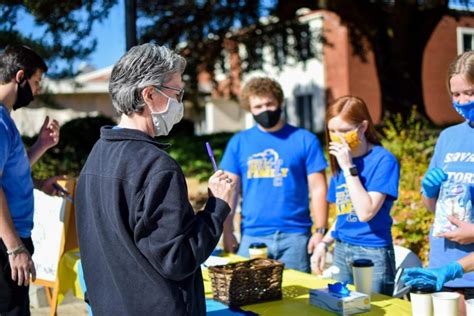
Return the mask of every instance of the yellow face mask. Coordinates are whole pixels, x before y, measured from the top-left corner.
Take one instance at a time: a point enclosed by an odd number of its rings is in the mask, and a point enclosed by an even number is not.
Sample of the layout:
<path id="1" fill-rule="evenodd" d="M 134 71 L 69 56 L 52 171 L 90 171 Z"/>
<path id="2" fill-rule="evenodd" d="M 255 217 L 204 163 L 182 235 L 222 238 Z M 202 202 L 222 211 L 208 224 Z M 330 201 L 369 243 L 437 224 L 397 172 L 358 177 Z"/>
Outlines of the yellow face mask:
<path id="1" fill-rule="evenodd" d="M 358 136 L 357 130 L 358 132 L 358 126 L 357 128 L 353 130 L 346 133 L 341 134 L 351 150 L 353 151 L 361 144 L 361 140 Z M 339 136 L 334 133 L 330 132 L 329 133 L 329 137 L 331 141 L 338 143 L 342 143 L 342 141 Z"/>

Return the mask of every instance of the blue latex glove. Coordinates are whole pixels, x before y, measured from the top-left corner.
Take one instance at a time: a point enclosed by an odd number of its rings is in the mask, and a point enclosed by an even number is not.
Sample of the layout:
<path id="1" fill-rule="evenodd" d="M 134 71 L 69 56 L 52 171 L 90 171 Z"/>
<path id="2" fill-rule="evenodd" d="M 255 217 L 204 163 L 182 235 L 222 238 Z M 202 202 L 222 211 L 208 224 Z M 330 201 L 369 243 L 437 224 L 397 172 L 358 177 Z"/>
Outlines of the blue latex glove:
<path id="1" fill-rule="evenodd" d="M 447 180 L 447 175 L 442 169 L 438 168 L 432 168 L 427 171 L 424 177 L 421 182 L 423 195 L 429 198 L 433 198 L 437 196 L 439 192 L 442 183 Z"/>
<path id="2" fill-rule="evenodd" d="M 434 269 L 414 268 L 409 268 L 405 269 L 401 279 L 405 284 L 411 286 L 415 284 L 429 284 L 435 287 L 436 291 L 440 291 L 444 284 L 449 281 L 462 277 L 464 273 L 462 267 L 459 263 L 455 261 L 445 266 L 438 268 Z"/>
<path id="3" fill-rule="evenodd" d="M 330 293 L 335 293 L 343 297 L 346 297 L 350 295 L 350 291 L 347 287 L 347 282 L 337 282 L 333 284 L 328 284 L 328 289 Z"/>

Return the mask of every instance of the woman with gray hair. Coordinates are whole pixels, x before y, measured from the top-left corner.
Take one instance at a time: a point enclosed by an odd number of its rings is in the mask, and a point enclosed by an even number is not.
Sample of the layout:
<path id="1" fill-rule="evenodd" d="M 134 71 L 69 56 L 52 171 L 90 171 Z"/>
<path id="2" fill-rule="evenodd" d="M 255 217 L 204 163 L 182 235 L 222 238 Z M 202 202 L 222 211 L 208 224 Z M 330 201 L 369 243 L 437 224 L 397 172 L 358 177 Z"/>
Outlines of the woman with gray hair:
<path id="1" fill-rule="evenodd" d="M 184 58 L 164 47 L 152 44 L 145 44 L 131 48 L 113 68 L 109 88 L 114 107 L 121 114 L 120 123 L 114 127 L 102 127 L 100 138 L 92 150 L 78 180 L 76 196 L 76 215 L 82 262 L 89 300 L 93 313 L 100 315 L 205 315 L 204 289 L 200 266 L 212 252 L 222 232 L 223 223 L 230 210 L 229 204 L 234 185 L 222 171 L 216 172 L 209 180 L 209 196 L 205 209 L 195 214 L 189 202 L 185 178 L 178 164 L 163 150 L 164 146 L 154 140 L 155 136 L 167 135 L 173 126 L 180 121 L 183 115 L 183 88 L 182 75 L 186 63 Z"/>

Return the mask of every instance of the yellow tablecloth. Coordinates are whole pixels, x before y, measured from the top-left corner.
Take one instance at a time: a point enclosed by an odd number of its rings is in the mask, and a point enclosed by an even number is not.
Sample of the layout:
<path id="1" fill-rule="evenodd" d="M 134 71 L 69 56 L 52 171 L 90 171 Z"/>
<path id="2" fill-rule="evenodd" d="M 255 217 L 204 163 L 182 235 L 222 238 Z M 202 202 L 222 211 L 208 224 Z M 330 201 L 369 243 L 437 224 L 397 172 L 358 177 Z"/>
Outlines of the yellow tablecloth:
<path id="1" fill-rule="evenodd" d="M 74 296 L 83 299 L 83 294 L 80 285 L 78 274 L 77 266 L 80 259 L 80 255 L 78 248 L 67 252 L 61 257 L 58 267 L 58 275 L 59 283 L 58 300 L 57 304 L 60 304 L 69 290 L 72 290 Z"/>
<path id="2" fill-rule="evenodd" d="M 249 311 L 266 316 L 284 316 L 293 315 L 297 316 L 312 315 L 333 315 L 335 314 L 309 304 L 309 290 L 311 289 L 327 287 L 327 284 L 335 281 L 320 278 L 321 277 L 292 270 L 284 270 L 282 283 L 283 299 L 281 300 L 244 306 L 241 307 L 242 310 Z M 60 281 L 58 303 L 59 304 L 68 290 L 72 290 L 74 295 L 78 297 L 83 297 L 77 273 L 77 265 L 80 258 L 78 249 L 66 253 L 61 259 L 58 270 L 58 276 Z M 357 315 L 383 315 L 387 316 L 394 315 L 411 315 L 411 307 L 410 302 L 379 294 L 373 294 L 371 297 L 371 312 L 360 314 Z M 206 297 L 212 298 L 212 292 L 210 280 L 207 269 L 203 269 L 203 274 Z M 229 259 L 233 262 L 244 259 L 236 256 L 230 256 Z M 349 286 L 351 290 L 355 289 L 351 286 Z"/>
<path id="3" fill-rule="evenodd" d="M 292 270 L 284 270 L 282 283 L 283 299 L 281 300 L 244 306 L 241 307 L 242 310 L 254 312 L 260 315 L 273 316 L 284 316 L 293 315 L 297 316 L 312 315 L 335 315 L 335 314 L 309 304 L 309 290 L 311 289 L 327 287 L 327 283 L 333 283 L 334 281 L 326 279 L 322 279 L 321 277 Z M 359 314 L 357 315 L 383 315 L 387 316 L 392 315 L 411 315 L 411 307 L 410 302 L 379 294 L 373 294 L 371 297 L 371 312 Z M 203 274 L 206 297 L 212 298 L 212 292 L 210 280 L 207 270 L 203 270 Z M 230 260 L 235 262 L 235 257 Z M 350 290 L 355 290 L 351 285 Z"/>

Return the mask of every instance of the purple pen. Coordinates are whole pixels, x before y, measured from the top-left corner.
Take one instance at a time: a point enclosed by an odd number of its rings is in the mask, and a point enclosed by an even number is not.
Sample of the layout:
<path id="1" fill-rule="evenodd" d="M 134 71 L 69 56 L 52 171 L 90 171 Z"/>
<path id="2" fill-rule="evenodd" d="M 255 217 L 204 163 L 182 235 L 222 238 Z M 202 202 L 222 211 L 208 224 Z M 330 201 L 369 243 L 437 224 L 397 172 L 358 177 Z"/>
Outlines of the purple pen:
<path id="1" fill-rule="evenodd" d="M 214 170 L 215 171 L 217 171 L 218 170 L 217 166 L 213 153 L 212 149 L 209 143 L 210 142 L 206 142 L 205 144 L 207 149 L 208 154 L 211 160 Z"/>
<path id="2" fill-rule="evenodd" d="M 54 188 L 64 194 L 64 196 L 63 197 L 70 201 L 72 203 L 74 203 L 74 200 L 68 191 L 66 190 L 58 184 L 56 183 L 54 183 L 52 184 Z"/>

